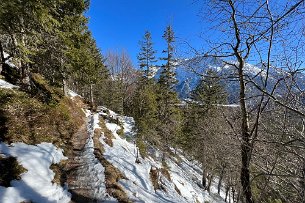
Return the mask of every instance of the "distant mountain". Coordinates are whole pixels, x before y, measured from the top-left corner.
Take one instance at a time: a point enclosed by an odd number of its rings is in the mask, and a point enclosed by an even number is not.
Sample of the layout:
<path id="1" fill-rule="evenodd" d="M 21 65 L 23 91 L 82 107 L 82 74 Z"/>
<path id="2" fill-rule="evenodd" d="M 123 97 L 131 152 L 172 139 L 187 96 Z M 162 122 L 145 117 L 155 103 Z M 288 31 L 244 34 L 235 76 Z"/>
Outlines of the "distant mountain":
<path id="1" fill-rule="evenodd" d="M 237 69 L 232 65 L 227 64 L 237 64 L 237 62 L 232 61 L 226 62 L 222 60 L 217 58 L 207 57 L 196 57 L 191 59 L 179 60 L 179 61 L 175 71 L 178 82 L 175 88 L 181 99 L 186 99 L 190 97 L 190 94 L 196 87 L 199 83 L 202 76 L 203 77 L 208 69 L 212 69 L 216 70 L 221 78 L 224 78 L 223 83 L 228 94 L 228 99 L 229 103 L 238 103 L 239 85 L 237 76 Z M 291 78 L 291 74 L 288 72 L 281 69 L 275 67 L 271 67 L 268 73 L 268 77 L 267 90 L 271 92 L 275 84 L 280 80 L 275 91 L 276 95 L 281 95 L 285 92 L 286 88 L 283 78 Z M 246 63 L 244 73 L 247 80 L 251 80 L 255 82 L 259 86 L 263 87 L 264 82 L 267 75 L 266 67 L 264 64 L 260 64 L 254 65 Z M 253 84 L 249 82 L 246 85 L 248 96 L 253 96 L 261 94 Z M 305 89 L 305 75 L 301 73 L 297 73 L 299 74 L 293 78 L 297 81 L 299 88 Z M 159 69 L 154 76 L 157 80 L 160 77 L 161 69 Z"/>

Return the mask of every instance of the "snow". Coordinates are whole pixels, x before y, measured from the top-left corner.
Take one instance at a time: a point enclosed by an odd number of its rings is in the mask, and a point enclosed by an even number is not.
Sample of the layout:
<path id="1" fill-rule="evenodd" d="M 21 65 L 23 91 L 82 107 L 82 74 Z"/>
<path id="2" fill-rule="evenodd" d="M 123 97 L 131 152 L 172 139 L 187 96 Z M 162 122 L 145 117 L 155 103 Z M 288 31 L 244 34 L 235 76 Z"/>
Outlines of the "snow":
<path id="1" fill-rule="evenodd" d="M 238 104 L 217 104 L 217 106 L 226 107 L 228 107 L 237 108 L 241 106 Z"/>
<path id="2" fill-rule="evenodd" d="M 94 131 L 96 128 L 100 128 L 98 124 L 99 123 L 98 114 L 93 114 L 87 110 L 86 115 L 88 120 L 88 124 L 87 129 L 89 136 L 87 140 L 82 153 L 80 157 L 84 162 L 83 166 L 81 166 L 81 173 L 77 179 L 85 178 L 86 180 L 90 180 L 90 182 L 84 181 L 85 185 L 81 185 L 85 188 L 90 188 L 90 192 L 93 196 L 94 199 L 98 200 L 98 202 L 102 201 L 103 202 L 117 202 L 114 198 L 109 196 L 106 191 L 105 180 L 105 170 L 103 166 L 95 156 L 94 153 L 94 143 L 93 141 Z"/>
<path id="3" fill-rule="evenodd" d="M 94 198 L 98 200 L 103 200 L 107 196 L 105 182 L 105 169 L 101 163 L 95 158 L 94 151 L 94 145 L 93 141 L 94 129 L 99 128 L 98 123 L 99 123 L 98 116 L 97 114 L 93 114 L 92 115 L 88 109 L 86 114 L 89 121 L 87 128 L 87 129 L 89 136 L 84 147 L 84 149 L 80 158 L 83 160 L 83 172 L 87 176 L 83 178 L 85 178 L 88 180 L 92 180 L 87 187 L 89 186 L 93 191 Z"/>
<path id="4" fill-rule="evenodd" d="M 12 58 L 10 58 L 4 62 L 11 67 L 18 68 L 15 66 L 16 65 L 12 63 Z M 5 51 L 4 53 L 3 51 L 4 57 L 5 58 L 9 57 L 9 53 L 8 55 Z"/>
<path id="5" fill-rule="evenodd" d="M 11 187 L 7 188 L 0 186 L 0 202 L 5 203 L 13 203 L 25 201 L 53 203 L 53 202 L 64 203 L 69 202 L 71 199 L 68 191 L 55 183 L 51 183 L 55 174 L 49 167 L 53 164 L 59 163 L 61 160 L 65 160 L 62 150 L 57 148 L 51 143 L 43 143 L 35 145 L 29 145 L 22 143 L 12 143 L 10 146 L 0 142 L 0 153 L 6 157 L 12 156 L 17 158 L 17 161 L 28 171 L 21 175 L 21 180 L 15 180 L 11 181 Z"/>
<path id="6" fill-rule="evenodd" d="M 158 191 L 156 194 L 149 175 L 152 164 L 156 165 L 160 168 L 160 164 L 156 163 L 153 163 L 153 160 L 146 160 L 141 159 L 141 164 L 135 164 L 136 156 L 136 147 L 134 144 L 130 143 L 123 139 L 115 132 L 121 128 L 121 127 L 116 124 L 107 122 L 106 126 L 113 134 L 115 138 L 113 141 L 113 147 L 109 147 L 101 138 L 100 141 L 104 144 L 105 150 L 104 155 L 106 159 L 122 172 L 129 180 L 120 180 L 119 182 L 124 188 L 132 200 L 138 202 L 183 202 L 183 198 L 177 195 L 173 199 L 170 194 L 167 194 L 162 191 Z M 132 127 L 127 124 L 131 119 L 125 116 L 123 126 L 127 127 L 125 133 L 129 131 Z M 179 201 L 175 200 L 179 199 Z"/>
<path id="7" fill-rule="evenodd" d="M 95 129 L 100 128 L 100 124 L 99 115 L 113 118 L 110 120 L 118 120 L 121 126 L 108 120 L 105 121 L 105 125 L 112 133 L 114 137 L 113 141 L 113 147 L 106 144 L 103 139 L 104 133 L 102 132 L 99 140 L 104 146 L 104 157 L 128 179 L 119 179 L 119 183 L 127 194 L 131 201 L 136 202 L 156 203 L 197 202 L 223 203 L 224 192 L 221 191 L 222 198 L 216 194 L 210 195 L 200 187 L 202 173 L 198 163 L 193 163 L 189 161 L 178 151 L 179 160 L 174 157 L 167 157 L 166 161 L 171 179 L 169 180 L 160 172 L 158 181 L 164 189 L 159 189 L 155 190 L 152 182 L 150 178 L 150 170 L 163 168 L 160 160 L 149 156 L 146 158 L 139 157 L 140 163 L 136 163 L 137 147 L 134 142 L 135 134 L 135 120 L 131 117 L 121 116 L 110 110 L 103 107 L 99 107 L 100 113 L 93 113 L 88 110 L 85 110 L 88 122 L 87 131 L 89 136 L 87 140 L 82 153 L 79 158 L 84 161 L 83 173 L 79 176 L 93 181 L 89 182 L 84 181 L 85 187 L 90 189 L 93 196 L 99 202 L 114 202 L 118 201 L 107 193 L 105 182 L 105 168 L 94 155 L 94 143 L 93 138 Z M 56 148 L 52 143 L 43 143 L 36 145 L 27 145 L 23 143 L 15 143 L 8 145 L 0 142 L 0 155 L 5 157 L 12 156 L 17 158 L 17 160 L 27 171 L 21 175 L 21 180 L 13 180 L 10 187 L 6 188 L 0 186 L 0 202 L 7 203 L 20 202 L 24 201 L 53 203 L 57 202 L 62 203 L 70 202 L 71 196 L 67 190 L 68 186 L 64 188 L 52 182 L 55 174 L 50 168 L 51 164 L 57 163 L 67 158 L 63 156 L 63 150 Z M 120 137 L 116 132 L 123 127 L 125 138 Z M 214 182 L 211 189 L 212 193 L 216 193 L 216 182 Z M 154 154 L 162 154 L 156 148 Z M 127 141 L 126 138 L 133 141 L 131 142 Z"/>
<path id="8" fill-rule="evenodd" d="M 165 188 L 165 190 L 157 190 L 155 191 L 151 180 L 150 179 L 150 172 L 151 168 L 162 168 L 162 162 L 150 157 L 144 159 L 140 157 L 140 164 L 135 163 L 137 148 L 135 144 L 126 140 L 118 135 L 116 131 L 122 128 L 117 124 L 111 123 L 107 120 L 105 121 L 106 126 L 112 133 L 115 138 L 112 140 L 113 144 L 113 148 L 105 143 L 102 136 L 100 141 L 104 146 L 105 151 L 104 156 L 111 164 L 124 174 L 128 179 L 121 179 L 119 182 L 126 192 L 131 200 L 135 202 L 143 202 L 152 203 L 156 202 L 160 203 L 165 202 L 203 202 L 208 201 L 211 203 L 220 203 L 225 202 L 217 195 L 210 195 L 200 187 L 201 174 L 201 169 L 194 164 L 189 162 L 181 155 L 182 162 L 178 165 L 173 158 L 167 158 L 166 162 L 169 167 L 168 169 L 171 177 L 171 181 L 167 180 L 167 178 L 160 174 L 160 181 Z M 104 111 L 99 114 L 106 115 L 105 110 L 109 111 L 108 116 L 114 118 L 118 118 L 123 127 L 126 138 L 132 139 L 135 135 L 134 128 L 134 121 L 132 117 L 120 116 L 112 111 L 110 111 L 103 107 Z M 180 190 L 181 195 L 175 190 L 175 186 Z"/>
<path id="9" fill-rule="evenodd" d="M 72 98 L 80 95 L 78 95 L 78 94 L 71 90 L 68 90 L 68 95 Z"/>
<path id="10" fill-rule="evenodd" d="M 18 86 L 16 86 L 1 79 L 0 80 L 0 88 L 4 88 L 9 89 L 18 88 Z"/>

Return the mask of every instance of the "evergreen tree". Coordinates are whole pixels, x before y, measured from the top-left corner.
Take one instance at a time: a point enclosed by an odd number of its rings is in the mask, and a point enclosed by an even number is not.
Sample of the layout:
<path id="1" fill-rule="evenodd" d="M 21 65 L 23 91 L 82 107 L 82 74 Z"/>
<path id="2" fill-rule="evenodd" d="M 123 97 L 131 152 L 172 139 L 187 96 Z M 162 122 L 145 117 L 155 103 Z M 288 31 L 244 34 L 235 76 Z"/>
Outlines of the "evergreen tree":
<path id="1" fill-rule="evenodd" d="M 159 81 L 160 85 L 165 87 L 166 88 L 172 89 L 177 82 L 176 78 L 175 77 L 175 69 L 177 61 L 174 58 L 174 47 L 173 43 L 175 42 L 174 30 L 173 32 L 172 26 L 167 26 L 165 31 L 162 37 L 163 37 L 166 42 L 167 48 L 162 52 L 166 54 L 166 56 L 161 58 L 161 59 L 166 63 L 161 66 L 162 69 Z"/>
<path id="2" fill-rule="evenodd" d="M 178 107 L 180 102 L 178 98 L 177 93 L 173 90 L 176 83 L 175 74 L 175 68 L 176 62 L 174 58 L 174 48 L 173 43 L 175 40 L 174 33 L 171 26 L 168 26 L 165 31 L 163 37 L 167 44 L 167 49 L 162 53 L 166 53 L 166 57 L 162 58 L 166 63 L 162 66 L 162 70 L 159 81 L 158 80 L 159 87 L 157 91 L 158 113 L 158 118 L 160 122 L 157 129 L 160 135 L 163 139 L 162 142 L 162 146 L 164 151 L 168 151 L 170 146 L 171 145 L 175 145 L 177 140 L 181 134 L 181 126 L 182 116 L 180 108 Z"/>
<path id="3" fill-rule="evenodd" d="M 87 27 L 87 19 L 83 14 L 88 8 L 89 4 L 89 0 L 57 0 L 53 1 L 39 0 L 20 1 L 14 0 L 4 0 L 0 2 L 0 49 L 1 63 L 5 64 L 4 52 L 14 59 L 14 62 L 20 71 L 21 82 L 25 84 L 26 88 L 30 89 L 31 72 L 41 73 L 52 85 L 61 86 L 66 94 L 67 88 L 68 81 L 71 88 L 78 91 L 79 93 L 84 92 L 87 98 L 93 101 L 93 87 L 107 77 L 107 71 L 103 63 L 103 59 L 98 48 Z"/>
<path id="4" fill-rule="evenodd" d="M 31 0 L 26 1 L 10 0 L 2 0 L 0 4 L 0 25 L 1 45 L 7 53 L 15 59 L 20 69 L 20 74 L 23 84 L 29 85 L 29 78 L 30 68 L 32 65 L 31 57 L 40 52 L 39 45 L 43 40 L 44 33 L 48 33 L 55 29 L 56 30 L 59 23 L 53 14 L 56 9 L 61 3 L 61 1 L 54 1 L 51 5 L 49 1 Z"/>
<path id="5" fill-rule="evenodd" d="M 211 109 L 217 105 L 217 104 L 221 104 L 226 102 L 226 98 L 227 96 L 224 88 L 222 84 L 221 83 L 218 73 L 214 70 L 212 69 L 208 69 L 204 77 L 202 77 L 199 83 L 195 89 L 192 93 L 192 99 L 200 104 L 205 109 Z"/>
<path id="6" fill-rule="evenodd" d="M 203 176 L 202 181 L 203 188 L 209 190 L 209 185 L 207 179 L 207 172 L 212 173 L 215 167 L 218 167 L 224 163 L 219 163 L 215 159 L 216 153 L 212 149 L 217 149 L 217 143 L 215 144 L 216 140 L 221 138 L 223 133 L 222 126 L 220 122 L 223 111 L 222 107 L 218 107 L 218 104 L 224 104 L 226 101 L 226 94 L 224 88 L 216 71 L 208 69 L 205 76 L 201 80 L 192 94 L 193 100 L 184 111 L 185 119 L 183 129 L 183 136 L 181 142 L 183 149 L 202 163 Z M 221 161 L 223 157 L 219 157 L 217 160 Z M 209 124 L 213 122 L 213 126 Z"/>
<path id="7" fill-rule="evenodd" d="M 135 119 L 138 131 L 137 138 L 139 140 L 149 142 L 150 144 L 157 145 L 161 142 L 157 132 L 157 126 L 159 125 L 159 121 L 157 117 L 158 108 L 157 99 L 157 94 L 156 90 L 158 85 L 152 80 L 148 80 L 144 82 L 142 76 L 140 79 L 133 98 L 133 116 Z"/>
<path id="8" fill-rule="evenodd" d="M 139 64 L 140 68 L 142 69 L 144 73 L 143 76 L 147 78 L 151 77 L 152 75 L 150 68 L 152 67 L 157 60 L 156 59 L 155 55 L 156 51 L 153 48 L 153 44 L 151 36 L 151 33 L 148 31 L 146 31 L 144 37 L 142 41 L 140 41 L 140 52 L 138 56 Z"/>

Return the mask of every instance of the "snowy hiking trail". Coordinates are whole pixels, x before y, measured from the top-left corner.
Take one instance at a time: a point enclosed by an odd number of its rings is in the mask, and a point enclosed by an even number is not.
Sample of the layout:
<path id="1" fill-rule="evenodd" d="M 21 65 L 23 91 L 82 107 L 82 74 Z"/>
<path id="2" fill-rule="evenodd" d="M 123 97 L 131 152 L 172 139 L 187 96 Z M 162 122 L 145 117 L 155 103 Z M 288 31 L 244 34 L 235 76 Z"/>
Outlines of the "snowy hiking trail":
<path id="1" fill-rule="evenodd" d="M 126 193 L 130 202 L 157 203 L 203 203 L 207 201 L 211 203 L 223 203 L 223 200 L 218 196 L 214 194 L 210 195 L 199 186 L 197 181 L 201 179 L 201 171 L 197 163 L 189 162 L 182 154 L 178 154 L 180 161 L 174 157 L 168 157 L 166 160 L 168 166 L 167 170 L 170 175 L 170 180 L 159 171 L 158 182 L 163 186 L 159 189 L 155 189 L 150 174 L 152 169 L 162 169 L 162 163 L 160 159 L 162 153 L 157 149 L 150 148 L 154 152 L 144 159 L 140 157 L 140 163 L 136 163 L 137 147 L 134 142 L 136 134 L 134 127 L 135 125 L 133 118 L 119 115 L 112 111 L 102 107 L 98 113 L 93 113 L 86 109 L 86 121 L 71 138 L 73 153 L 66 158 L 62 154 L 62 150 L 57 148 L 50 143 L 44 143 L 36 145 L 27 145 L 23 143 L 15 143 L 10 146 L 0 143 L 0 152 L 16 157 L 19 163 L 30 171 L 23 176 L 30 178 L 19 181 L 14 181 L 13 187 L 7 188 L 0 187 L 0 203 L 12 203 L 24 201 L 54 203 L 80 203 L 119 202 L 109 195 L 105 183 L 105 169 L 94 153 L 94 143 L 93 138 L 95 129 L 100 128 L 100 116 L 105 118 L 105 121 L 101 119 L 113 136 L 113 146 L 109 146 L 104 139 L 104 132 L 100 133 L 99 141 L 103 146 L 104 151 L 103 156 L 113 167 L 120 171 L 126 179 L 119 179 L 118 184 Z M 50 168 L 51 163 L 58 163 L 63 159 L 67 159 L 63 173 L 65 177 L 61 177 L 61 182 L 66 182 L 66 187 L 62 188 L 59 184 L 53 183 L 53 179 L 55 174 Z M 123 135 L 118 135 L 119 129 L 123 128 Z M 37 177 L 42 177 L 40 183 L 36 183 Z M 24 187 L 23 182 L 27 183 L 28 187 Z M 28 189 L 34 189 L 30 194 Z M 31 166 L 26 164 L 31 162 Z"/>
<path id="2" fill-rule="evenodd" d="M 110 197 L 106 192 L 104 170 L 104 168 L 100 162 L 96 158 L 94 154 L 94 145 L 92 137 L 93 137 L 94 129 L 97 127 L 95 121 L 94 117 L 97 116 L 92 114 L 91 112 L 87 111 L 87 130 L 86 127 L 82 126 L 78 133 L 77 132 L 72 141 L 73 145 L 73 158 L 68 162 L 69 168 L 68 183 L 69 191 L 72 195 L 72 202 L 113 202 L 116 200 Z"/>

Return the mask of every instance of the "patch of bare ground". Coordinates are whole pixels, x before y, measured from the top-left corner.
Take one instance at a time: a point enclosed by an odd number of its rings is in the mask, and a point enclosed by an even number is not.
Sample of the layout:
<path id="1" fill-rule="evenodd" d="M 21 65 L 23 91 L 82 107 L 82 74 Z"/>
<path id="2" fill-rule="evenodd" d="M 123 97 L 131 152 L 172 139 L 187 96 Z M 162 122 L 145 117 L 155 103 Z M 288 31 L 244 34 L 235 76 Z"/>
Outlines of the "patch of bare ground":
<path id="1" fill-rule="evenodd" d="M 150 170 L 150 174 L 149 172 L 151 182 L 152 182 L 155 191 L 156 190 L 161 190 L 166 191 L 166 189 L 162 183 L 161 179 L 161 175 L 163 175 L 167 180 L 171 181 L 171 178 L 169 173 L 167 169 L 168 168 L 158 168 L 152 167 Z"/>
<path id="2" fill-rule="evenodd" d="M 105 120 L 101 117 L 100 116 L 100 121 L 99 123 L 100 129 L 95 129 L 95 135 L 98 135 L 93 137 L 97 137 L 97 142 L 93 142 L 96 144 L 100 143 L 98 139 L 99 139 L 100 136 L 103 132 L 104 137 L 103 139 L 105 143 L 111 147 L 113 147 L 113 144 L 112 139 L 114 139 L 115 138 L 110 130 L 106 127 L 105 122 Z"/>
<path id="3" fill-rule="evenodd" d="M 104 166 L 105 170 L 105 181 L 107 192 L 110 195 L 116 198 L 119 202 L 124 203 L 131 203 L 126 193 L 123 189 L 119 184 L 118 181 L 121 179 L 127 179 L 123 174 L 108 161 L 107 161 L 103 155 L 104 149 L 104 148 L 101 142 L 99 142 L 99 139 L 103 131 L 104 133 L 105 141 L 109 146 L 113 146 L 112 139 L 114 138 L 111 132 L 106 128 L 104 120 L 101 118 L 100 125 L 101 129 L 96 130 L 94 134 L 93 141 L 94 139 L 94 152 L 95 156 L 101 163 Z"/>

